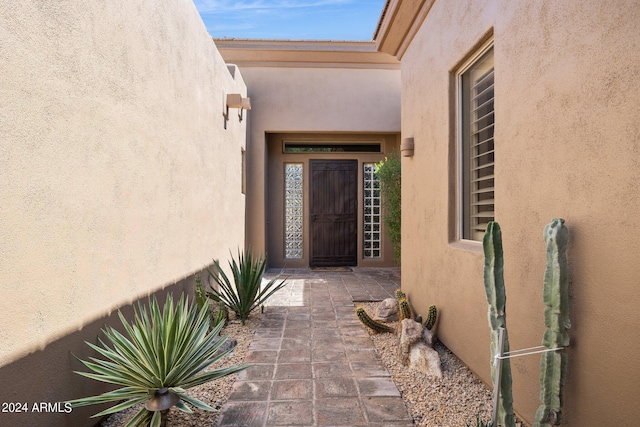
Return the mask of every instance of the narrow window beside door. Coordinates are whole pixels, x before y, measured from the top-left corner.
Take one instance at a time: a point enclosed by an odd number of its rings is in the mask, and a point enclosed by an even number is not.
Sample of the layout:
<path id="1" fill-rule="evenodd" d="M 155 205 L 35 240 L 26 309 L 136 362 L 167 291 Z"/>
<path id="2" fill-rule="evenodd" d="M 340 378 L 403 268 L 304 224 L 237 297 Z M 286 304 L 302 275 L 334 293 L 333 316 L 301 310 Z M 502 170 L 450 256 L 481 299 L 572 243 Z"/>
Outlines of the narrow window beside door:
<path id="1" fill-rule="evenodd" d="M 289 164 L 285 164 L 285 258 L 290 259 L 301 259 L 303 256 L 303 165 L 300 163 L 293 163 Z"/>
<path id="2" fill-rule="evenodd" d="M 363 202 L 364 212 L 363 221 L 364 239 L 363 244 L 364 258 L 379 258 L 381 255 L 381 230 L 380 183 L 374 171 L 375 163 L 363 163 L 364 188 L 363 195 L 364 199 Z"/>

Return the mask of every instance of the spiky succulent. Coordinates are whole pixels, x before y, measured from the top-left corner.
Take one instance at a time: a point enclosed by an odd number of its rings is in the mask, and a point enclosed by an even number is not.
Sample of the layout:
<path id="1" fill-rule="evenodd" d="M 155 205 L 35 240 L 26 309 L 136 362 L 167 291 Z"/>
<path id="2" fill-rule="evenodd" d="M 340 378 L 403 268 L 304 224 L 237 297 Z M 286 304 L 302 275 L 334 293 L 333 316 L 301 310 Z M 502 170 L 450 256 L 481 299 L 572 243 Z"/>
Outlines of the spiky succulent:
<path id="1" fill-rule="evenodd" d="M 107 343 L 99 338 L 99 345 L 87 344 L 107 360 L 91 357 L 89 361 L 80 360 L 91 372 L 75 372 L 80 375 L 93 379 L 123 387 L 100 395 L 68 401 L 74 407 L 115 402 L 121 402 L 92 416 L 97 417 L 114 413 L 141 403 L 145 403 L 126 426 L 160 426 L 162 414 L 153 404 L 158 397 L 163 396 L 180 410 L 187 413 L 193 413 L 187 403 L 202 410 L 215 411 L 212 407 L 186 393 L 186 389 L 244 370 L 247 365 L 238 365 L 204 372 L 205 368 L 227 355 L 231 350 L 219 352 L 227 337 L 219 338 L 223 322 L 209 332 L 209 308 L 198 308 L 196 304 L 191 305 L 183 294 L 175 305 L 172 295 L 168 294 L 162 311 L 155 296 L 149 299 L 149 310 L 139 303 L 131 325 L 119 311 L 119 315 L 127 337 L 108 325 L 103 330 Z"/>
<path id="2" fill-rule="evenodd" d="M 264 304 L 269 297 L 286 285 L 286 280 L 279 281 L 279 277 L 274 278 L 264 285 L 262 281 L 266 268 L 266 261 L 264 257 L 258 255 L 254 255 L 250 249 L 245 249 L 242 253 L 238 253 L 237 260 L 232 258 L 229 264 L 233 277 L 233 285 L 217 261 L 213 260 L 214 272 L 209 270 L 210 275 L 218 285 L 218 289 L 212 288 L 207 294 L 212 300 L 222 303 L 237 315 L 243 325 L 251 312 Z"/>

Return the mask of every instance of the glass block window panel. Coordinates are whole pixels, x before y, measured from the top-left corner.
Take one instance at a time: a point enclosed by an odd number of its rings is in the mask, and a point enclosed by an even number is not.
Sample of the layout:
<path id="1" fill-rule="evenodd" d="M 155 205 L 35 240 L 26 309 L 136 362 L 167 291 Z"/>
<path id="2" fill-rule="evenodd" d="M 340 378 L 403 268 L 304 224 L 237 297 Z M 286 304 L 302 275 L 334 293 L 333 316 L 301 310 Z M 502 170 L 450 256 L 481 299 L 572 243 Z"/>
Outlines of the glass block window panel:
<path id="1" fill-rule="evenodd" d="M 303 255 L 303 164 L 299 163 L 292 163 L 290 164 L 285 164 L 285 222 L 285 258 L 292 259 L 301 259 Z"/>
<path id="2" fill-rule="evenodd" d="M 377 258 L 381 257 L 381 211 L 380 188 L 380 183 L 374 171 L 375 163 L 363 163 L 363 174 L 364 180 L 363 185 L 364 189 L 363 194 L 364 199 L 363 202 L 364 213 L 363 218 L 363 254 L 364 258 Z"/>

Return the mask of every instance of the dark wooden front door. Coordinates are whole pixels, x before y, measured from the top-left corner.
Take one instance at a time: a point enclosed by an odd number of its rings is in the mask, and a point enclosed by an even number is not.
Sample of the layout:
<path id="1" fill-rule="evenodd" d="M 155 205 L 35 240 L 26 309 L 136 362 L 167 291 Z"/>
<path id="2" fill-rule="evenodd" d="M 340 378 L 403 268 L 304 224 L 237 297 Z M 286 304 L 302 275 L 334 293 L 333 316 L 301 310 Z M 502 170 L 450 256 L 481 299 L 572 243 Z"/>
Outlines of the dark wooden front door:
<path id="1" fill-rule="evenodd" d="M 357 264 L 357 178 L 358 172 L 356 160 L 310 160 L 311 173 L 310 190 L 311 266 L 348 266 Z"/>

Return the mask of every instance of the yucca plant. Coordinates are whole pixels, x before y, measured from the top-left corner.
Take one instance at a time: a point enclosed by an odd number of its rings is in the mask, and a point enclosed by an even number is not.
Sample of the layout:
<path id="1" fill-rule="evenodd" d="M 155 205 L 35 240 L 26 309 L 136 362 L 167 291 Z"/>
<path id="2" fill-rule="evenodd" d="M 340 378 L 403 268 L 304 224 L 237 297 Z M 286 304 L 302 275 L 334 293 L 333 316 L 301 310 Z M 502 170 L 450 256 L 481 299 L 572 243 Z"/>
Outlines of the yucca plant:
<path id="1" fill-rule="evenodd" d="M 233 277 L 234 283 L 233 285 L 217 261 L 213 259 L 213 265 L 215 273 L 208 269 L 210 275 L 218 285 L 219 289 L 211 288 L 211 292 L 207 293 L 210 298 L 217 302 L 221 302 L 236 314 L 243 325 L 251 312 L 262 305 L 272 295 L 286 285 L 286 279 L 278 282 L 280 275 L 262 286 L 262 281 L 266 267 L 266 260 L 261 256 L 255 256 L 250 249 L 246 249 L 241 254 L 238 250 L 238 260 L 232 258 L 229 264 Z"/>
<path id="2" fill-rule="evenodd" d="M 100 395 L 71 400 L 71 406 L 76 407 L 115 402 L 122 402 L 92 416 L 98 417 L 114 413 L 141 403 L 145 405 L 127 422 L 126 427 L 147 426 L 155 427 L 164 425 L 168 409 L 175 405 L 180 410 L 187 413 L 194 412 L 186 403 L 206 411 L 215 411 L 213 407 L 185 393 L 187 389 L 244 370 L 247 365 L 237 365 L 221 369 L 205 371 L 208 366 L 226 356 L 231 351 L 217 352 L 228 337 L 219 337 L 223 322 L 209 332 L 209 309 L 198 309 L 196 304 L 191 305 L 183 293 L 176 305 L 170 293 L 162 311 L 155 296 L 149 299 L 149 312 L 140 302 L 131 325 L 120 312 L 118 313 L 128 338 L 108 325 L 102 330 L 111 347 L 99 338 L 99 346 L 86 342 L 95 351 L 107 359 L 103 360 L 91 357 L 89 361 L 79 360 L 93 372 L 75 372 L 80 375 L 96 380 L 123 386 L 118 389 Z"/>

